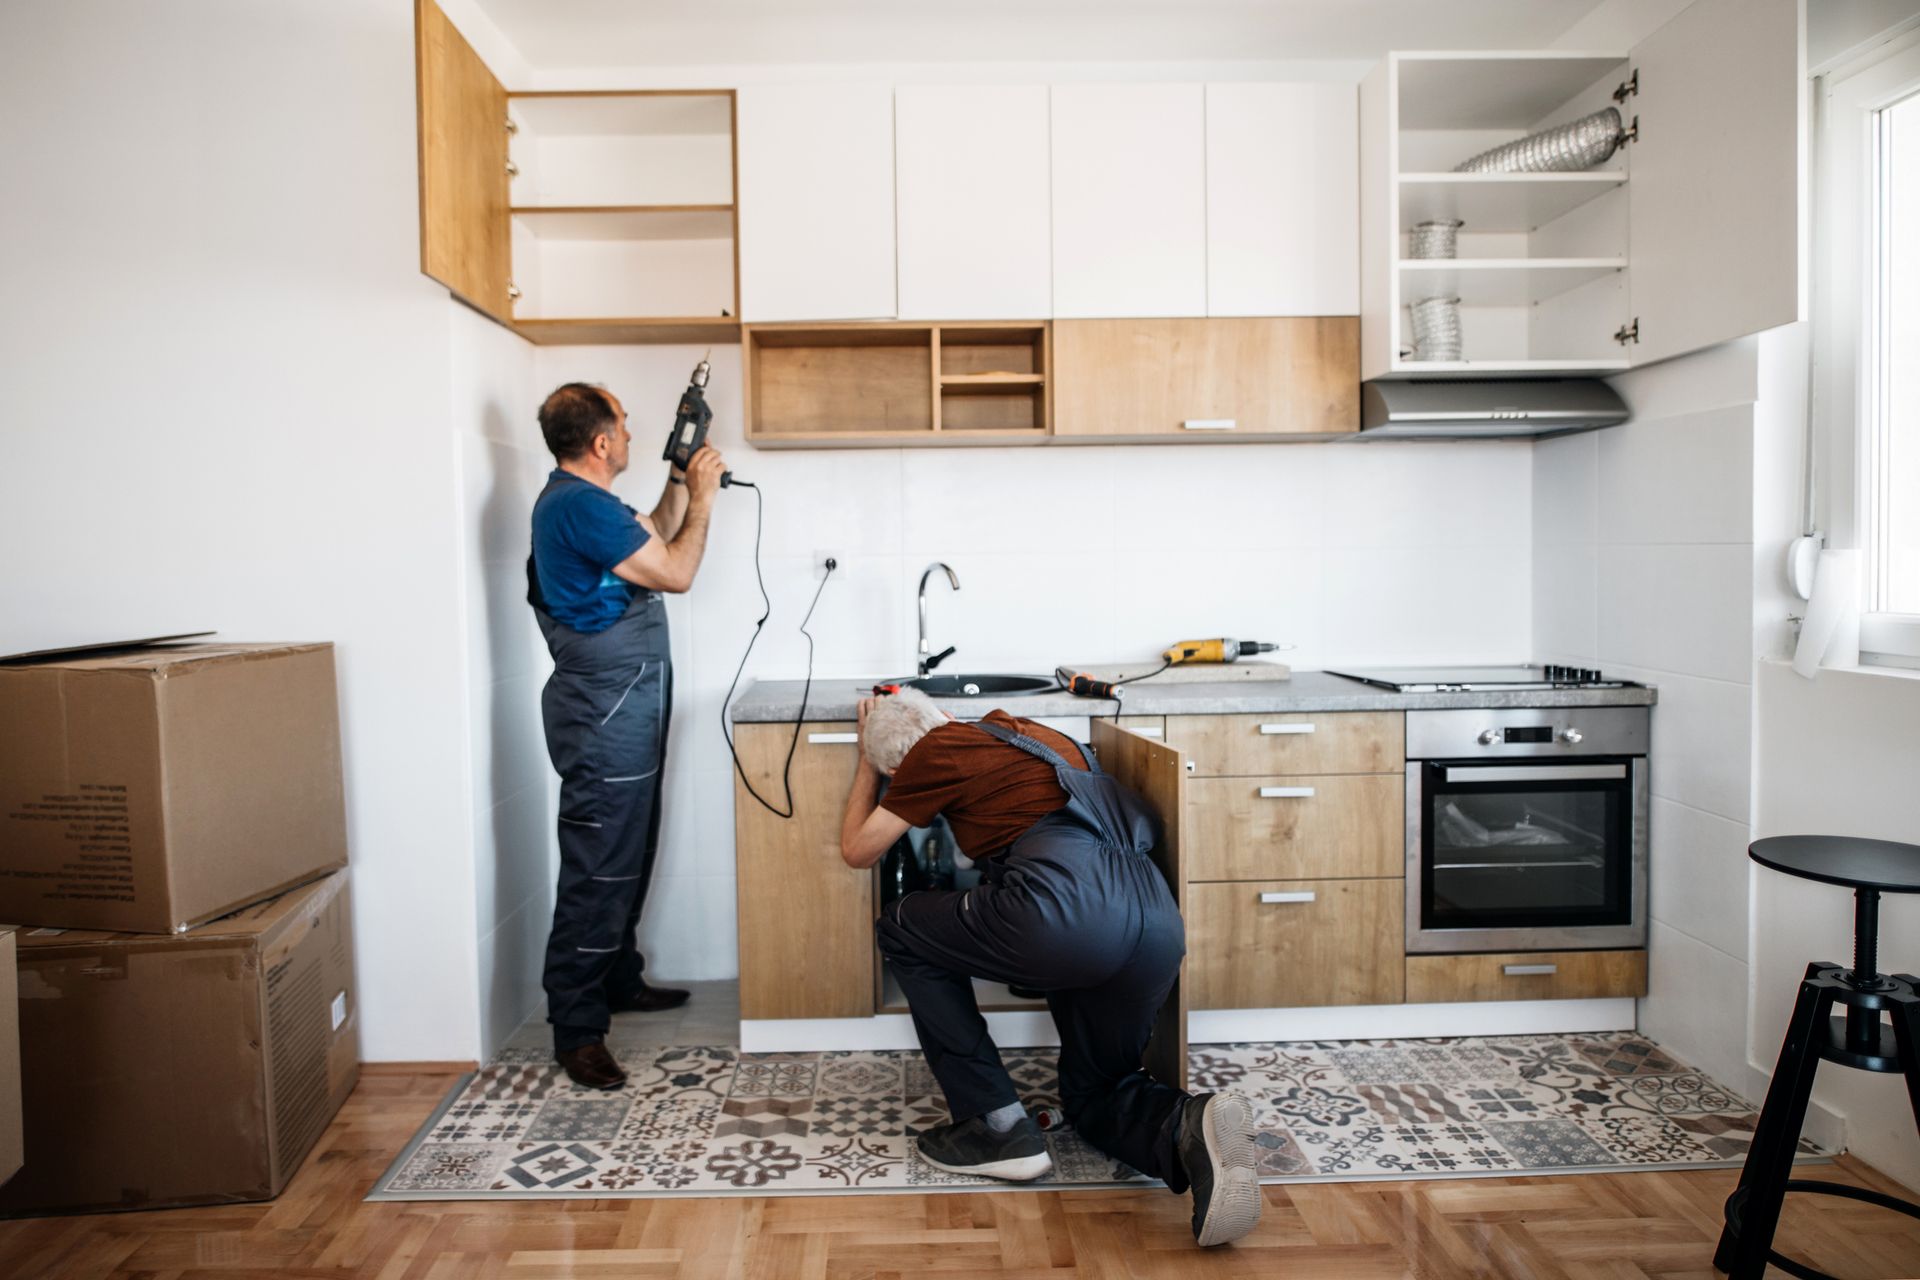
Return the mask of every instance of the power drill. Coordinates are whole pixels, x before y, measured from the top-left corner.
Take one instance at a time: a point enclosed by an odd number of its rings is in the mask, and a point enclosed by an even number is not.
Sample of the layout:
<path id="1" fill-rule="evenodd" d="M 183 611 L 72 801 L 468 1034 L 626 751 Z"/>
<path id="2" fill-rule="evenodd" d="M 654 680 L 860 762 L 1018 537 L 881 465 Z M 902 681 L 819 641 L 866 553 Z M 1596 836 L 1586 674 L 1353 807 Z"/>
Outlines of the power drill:
<path id="1" fill-rule="evenodd" d="M 704 355 L 692 372 L 689 383 L 679 402 L 672 431 L 662 457 L 683 473 L 694 454 L 704 447 L 712 413 L 703 395 L 710 378 L 710 361 Z M 748 482 L 735 480 L 729 470 L 721 475 L 721 488 Z"/>
<path id="2" fill-rule="evenodd" d="M 1233 663 L 1241 657 L 1276 651 L 1279 647 L 1276 643 L 1253 641 L 1238 641 L 1228 637 L 1177 642 L 1166 650 L 1163 655 L 1169 666 L 1197 663 Z"/>

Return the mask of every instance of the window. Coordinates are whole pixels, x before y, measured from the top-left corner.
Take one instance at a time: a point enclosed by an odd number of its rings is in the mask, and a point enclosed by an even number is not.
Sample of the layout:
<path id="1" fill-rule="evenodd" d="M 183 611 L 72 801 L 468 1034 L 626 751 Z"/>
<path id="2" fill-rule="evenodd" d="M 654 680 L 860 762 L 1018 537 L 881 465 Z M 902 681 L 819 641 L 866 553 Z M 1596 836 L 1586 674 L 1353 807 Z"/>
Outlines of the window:
<path id="1" fill-rule="evenodd" d="M 1816 421 L 1827 440 L 1829 538 L 1832 545 L 1859 547 L 1864 554 L 1862 659 L 1920 666 L 1920 33 L 1911 33 L 1822 79 L 1816 271 Z"/>

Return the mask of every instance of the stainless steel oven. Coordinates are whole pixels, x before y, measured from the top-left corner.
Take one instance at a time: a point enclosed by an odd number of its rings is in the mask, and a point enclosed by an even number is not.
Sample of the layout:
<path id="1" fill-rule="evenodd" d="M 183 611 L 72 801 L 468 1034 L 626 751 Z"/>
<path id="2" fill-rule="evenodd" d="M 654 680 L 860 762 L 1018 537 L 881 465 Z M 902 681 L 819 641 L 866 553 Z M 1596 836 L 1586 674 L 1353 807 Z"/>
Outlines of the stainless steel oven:
<path id="1" fill-rule="evenodd" d="M 1406 720 L 1406 900 L 1408 953 L 1441 953 L 1643 947 L 1647 937 L 1648 751 L 1649 713 L 1645 706 L 1409 711 Z"/>

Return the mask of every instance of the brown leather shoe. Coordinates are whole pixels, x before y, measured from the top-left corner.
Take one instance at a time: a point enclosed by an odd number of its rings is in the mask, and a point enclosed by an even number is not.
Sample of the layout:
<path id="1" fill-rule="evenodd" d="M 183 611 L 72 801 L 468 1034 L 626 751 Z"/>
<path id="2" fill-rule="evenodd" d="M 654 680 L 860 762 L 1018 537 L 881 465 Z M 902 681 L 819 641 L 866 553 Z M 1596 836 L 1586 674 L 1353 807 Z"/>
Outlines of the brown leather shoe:
<path id="1" fill-rule="evenodd" d="M 688 1001 L 691 992 L 683 989 L 650 986 L 643 980 L 633 993 L 612 997 L 609 1002 L 610 1011 L 614 1013 L 637 1012 L 647 1013 L 658 1012 L 679 1007 Z"/>
<path id="2" fill-rule="evenodd" d="M 593 1042 L 574 1049 L 556 1052 L 556 1058 L 571 1080 L 582 1087 L 600 1090 L 612 1090 L 620 1088 L 626 1083 L 628 1076 L 602 1042 Z"/>

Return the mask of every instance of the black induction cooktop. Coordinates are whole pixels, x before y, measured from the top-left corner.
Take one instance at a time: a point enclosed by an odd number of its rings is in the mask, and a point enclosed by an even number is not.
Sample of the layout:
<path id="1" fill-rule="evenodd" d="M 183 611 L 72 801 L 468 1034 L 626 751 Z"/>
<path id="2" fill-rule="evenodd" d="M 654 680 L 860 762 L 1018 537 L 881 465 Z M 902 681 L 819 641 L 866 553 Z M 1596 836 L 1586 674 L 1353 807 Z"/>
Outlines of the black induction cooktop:
<path id="1" fill-rule="evenodd" d="M 1601 670 L 1557 665 L 1522 665 L 1518 666 L 1451 666 L 1359 669 L 1328 672 L 1334 675 L 1401 692 L 1453 692 L 1631 688 L 1640 687 L 1637 682 L 1605 675 Z"/>

